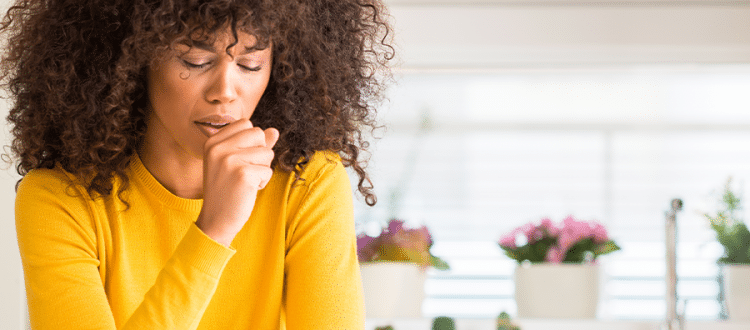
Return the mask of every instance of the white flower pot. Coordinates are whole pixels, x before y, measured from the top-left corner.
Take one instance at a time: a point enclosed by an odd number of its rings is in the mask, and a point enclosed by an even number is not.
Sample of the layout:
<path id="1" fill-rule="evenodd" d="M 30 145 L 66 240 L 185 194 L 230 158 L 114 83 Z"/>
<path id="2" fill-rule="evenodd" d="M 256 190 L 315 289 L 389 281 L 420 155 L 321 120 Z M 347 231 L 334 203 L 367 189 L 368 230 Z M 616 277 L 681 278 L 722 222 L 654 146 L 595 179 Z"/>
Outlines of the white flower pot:
<path id="1" fill-rule="evenodd" d="M 422 318 L 422 305 L 424 298 L 424 285 L 426 278 L 425 271 L 414 263 L 398 262 L 376 262 L 372 263 L 365 263 L 360 266 L 364 293 L 366 318 L 402 318 L 407 317 Z"/>
<path id="2" fill-rule="evenodd" d="M 517 305 L 519 318 L 596 318 L 599 295 L 599 265 L 585 264 L 557 264 L 543 263 L 541 264 L 526 264 L 517 266 L 514 274 L 515 286 L 515 298 Z"/>
<path id="3" fill-rule="evenodd" d="M 750 321 L 750 265 L 728 265 L 723 265 L 725 293 L 729 319 L 733 321 Z"/>

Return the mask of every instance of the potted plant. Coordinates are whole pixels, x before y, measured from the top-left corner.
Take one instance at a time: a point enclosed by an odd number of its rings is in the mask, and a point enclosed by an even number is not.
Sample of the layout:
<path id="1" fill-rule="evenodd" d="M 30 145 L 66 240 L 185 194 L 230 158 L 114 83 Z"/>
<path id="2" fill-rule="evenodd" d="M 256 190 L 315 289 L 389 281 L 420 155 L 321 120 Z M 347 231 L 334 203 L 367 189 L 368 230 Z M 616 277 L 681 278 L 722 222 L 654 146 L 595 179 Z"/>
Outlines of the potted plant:
<path id="1" fill-rule="evenodd" d="M 440 316 L 433 319 L 431 330 L 455 330 L 456 328 L 455 321 L 453 318 L 445 316 Z"/>
<path id="2" fill-rule="evenodd" d="M 498 243 L 507 256 L 518 262 L 514 275 L 515 287 L 515 296 L 518 309 L 518 316 L 524 318 L 592 318 L 596 316 L 599 285 L 599 268 L 596 262 L 599 256 L 619 250 L 619 246 L 610 239 L 604 226 L 597 222 L 580 221 L 570 216 L 557 225 L 547 218 L 543 219 L 538 223 L 528 223 L 513 230 L 502 237 Z"/>
<path id="3" fill-rule="evenodd" d="M 512 321 L 510 315 L 506 312 L 504 311 L 500 313 L 501 314 L 497 317 L 496 328 L 498 330 L 520 330 L 520 327 L 513 322 Z"/>
<path id="4" fill-rule="evenodd" d="M 723 272 L 724 286 L 723 290 L 730 319 L 746 321 L 750 320 L 750 231 L 738 214 L 741 209 L 740 199 L 737 194 L 733 192 L 731 185 L 731 178 L 726 184 L 719 203 L 719 210 L 714 214 L 704 214 L 715 234 L 718 242 L 722 245 L 724 254 L 717 261 Z"/>
<path id="5" fill-rule="evenodd" d="M 360 235 L 357 240 L 359 261 L 364 291 L 365 303 L 367 317 L 372 318 L 416 317 L 422 317 L 421 305 L 424 299 L 424 284 L 426 277 L 425 272 L 428 267 L 444 270 L 449 269 L 448 264 L 443 260 L 431 254 L 430 249 L 433 243 L 429 230 L 423 226 L 415 229 L 404 227 L 404 221 L 392 219 L 379 235 L 375 237 Z"/>

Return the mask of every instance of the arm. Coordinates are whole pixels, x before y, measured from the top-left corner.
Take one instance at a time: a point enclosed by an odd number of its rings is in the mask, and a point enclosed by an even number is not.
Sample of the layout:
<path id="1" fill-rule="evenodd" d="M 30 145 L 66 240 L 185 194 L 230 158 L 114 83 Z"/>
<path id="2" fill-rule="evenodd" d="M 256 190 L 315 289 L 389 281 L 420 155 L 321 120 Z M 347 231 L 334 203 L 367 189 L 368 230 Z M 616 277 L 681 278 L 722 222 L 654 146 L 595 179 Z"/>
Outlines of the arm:
<path id="1" fill-rule="evenodd" d="M 351 188 L 347 174 L 339 160 L 334 163 L 326 164 L 315 177 L 308 177 L 301 192 L 299 208 L 292 217 L 291 240 L 289 244 L 286 259 L 286 324 L 288 330 L 307 329 L 364 329 L 364 307 L 356 246 Z"/>
<path id="2" fill-rule="evenodd" d="M 26 175 L 18 190 L 16 200 L 16 220 L 18 240 L 23 264 L 31 325 L 33 329 L 117 329 L 103 285 L 104 265 L 100 265 L 99 255 L 104 253 L 101 238 L 97 237 L 97 223 L 84 194 L 68 187 L 64 177 L 54 175 L 51 171 Z M 140 305 L 124 324 L 119 324 L 121 329 L 195 329 L 216 288 L 222 270 L 234 252 L 208 238 L 193 224 L 186 234 L 146 295 Z M 77 192 L 77 198 L 65 193 Z"/>

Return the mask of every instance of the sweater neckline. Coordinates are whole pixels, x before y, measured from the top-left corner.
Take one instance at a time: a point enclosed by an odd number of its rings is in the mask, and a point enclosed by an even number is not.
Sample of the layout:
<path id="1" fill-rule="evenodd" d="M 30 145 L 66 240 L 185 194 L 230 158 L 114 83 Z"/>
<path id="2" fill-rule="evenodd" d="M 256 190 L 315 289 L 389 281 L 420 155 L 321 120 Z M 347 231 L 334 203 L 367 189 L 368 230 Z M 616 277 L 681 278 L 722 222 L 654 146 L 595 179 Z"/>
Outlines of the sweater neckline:
<path id="1" fill-rule="evenodd" d="M 142 184 L 165 206 L 176 209 L 192 212 L 200 212 L 203 203 L 203 199 L 189 199 L 180 197 L 173 194 L 160 183 L 156 179 L 143 164 L 137 153 L 134 153 L 131 162 L 131 167 L 135 177 Z"/>

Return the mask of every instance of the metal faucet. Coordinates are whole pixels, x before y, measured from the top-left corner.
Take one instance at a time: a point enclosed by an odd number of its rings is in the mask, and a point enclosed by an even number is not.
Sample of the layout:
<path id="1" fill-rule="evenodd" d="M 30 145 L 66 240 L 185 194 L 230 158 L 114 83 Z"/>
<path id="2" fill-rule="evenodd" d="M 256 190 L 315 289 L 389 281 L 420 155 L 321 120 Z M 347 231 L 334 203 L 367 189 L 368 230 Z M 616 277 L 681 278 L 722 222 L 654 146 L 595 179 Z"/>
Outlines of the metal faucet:
<path id="1" fill-rule="evenodd" d="M 666 213 L 666 228 L 665 232 L 666 254 L 666 308 L 666 330 L 680 330 L 684 329 L 684 304 L 682 313 L 678 313 L 677 274 L 676 261 L 676 213 L 682 209 L 683 204 L 680 199 L 673 199 L 671 203 L 671 210 Z"/>

